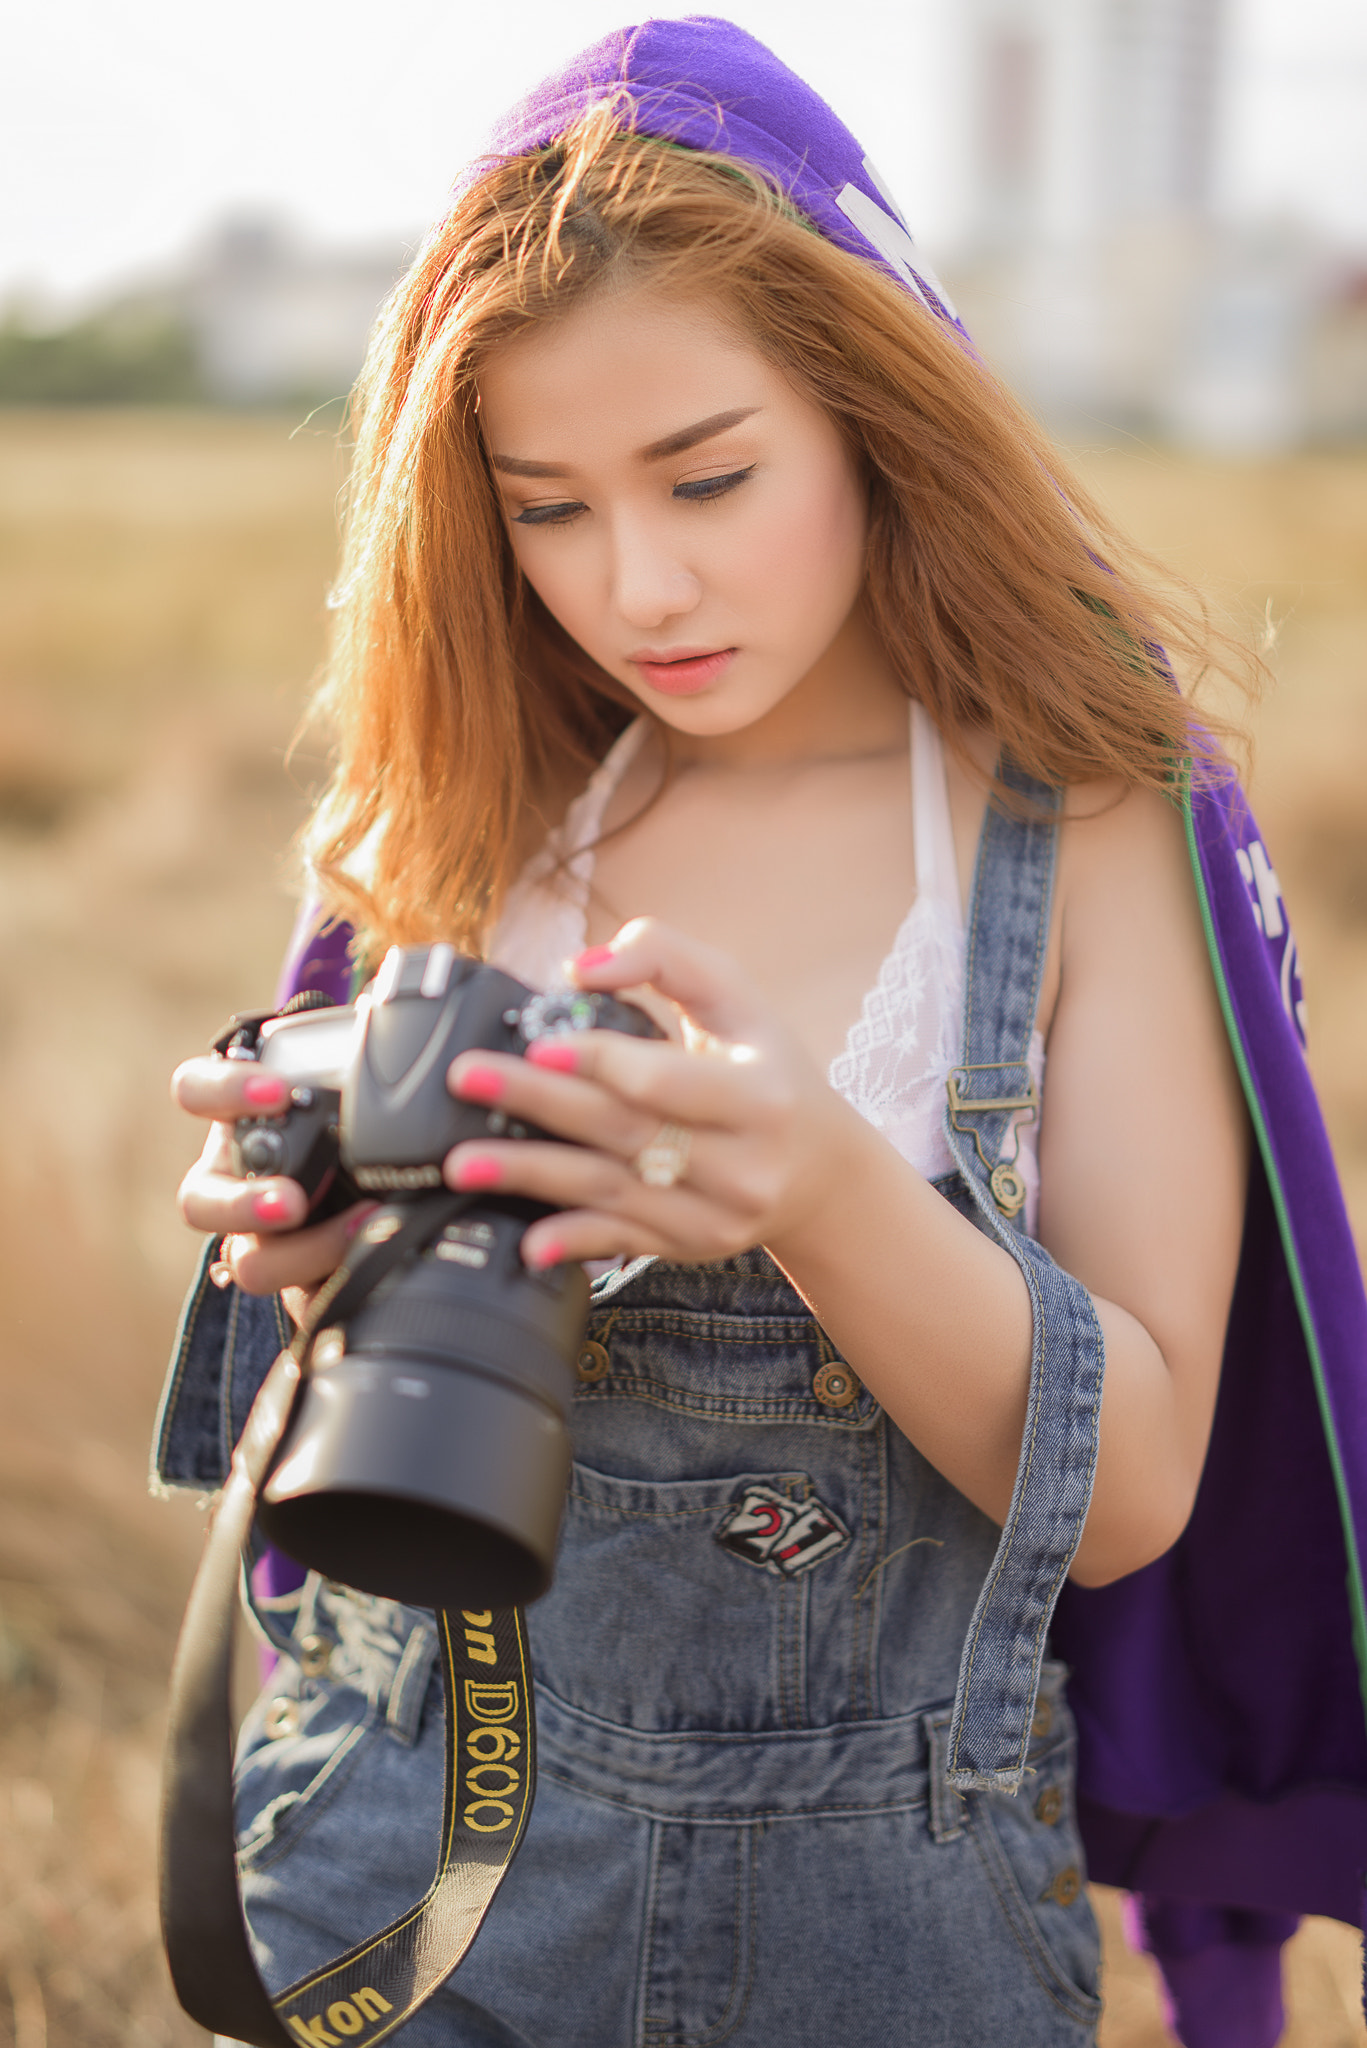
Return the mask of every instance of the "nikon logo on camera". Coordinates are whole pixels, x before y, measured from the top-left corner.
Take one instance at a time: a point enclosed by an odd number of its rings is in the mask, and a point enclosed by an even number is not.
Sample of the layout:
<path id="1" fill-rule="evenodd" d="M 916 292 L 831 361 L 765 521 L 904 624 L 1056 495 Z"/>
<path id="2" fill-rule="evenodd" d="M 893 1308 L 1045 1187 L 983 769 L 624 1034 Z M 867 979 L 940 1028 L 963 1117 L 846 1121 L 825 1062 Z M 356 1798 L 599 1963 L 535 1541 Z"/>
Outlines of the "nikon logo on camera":
<path id="1" fill-rule="evenodd" d="M 442 1186 L 441 1168 L 433 1163 L 409 1167 L 357 1166 L 352 1167 L 352 1177 L 362 1189 L 373 1192 L 394 1191 L 411 1191 Z"/>

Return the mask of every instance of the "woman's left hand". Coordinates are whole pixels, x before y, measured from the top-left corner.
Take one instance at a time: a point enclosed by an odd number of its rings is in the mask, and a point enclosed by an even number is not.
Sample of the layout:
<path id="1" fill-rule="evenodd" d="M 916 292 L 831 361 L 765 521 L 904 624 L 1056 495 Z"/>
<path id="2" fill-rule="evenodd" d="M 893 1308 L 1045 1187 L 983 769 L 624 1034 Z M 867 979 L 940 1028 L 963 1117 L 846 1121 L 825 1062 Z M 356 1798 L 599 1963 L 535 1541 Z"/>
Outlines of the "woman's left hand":
<path id="1" fill-rule="evenodd" d="M 581 989 L 620 994 L 647 985 L 681 1010 L 688 1047 L 602 1030 L 536 1042 L 524 1059 L 472 1050 L 452 1063 L 447 1082 L 454 1095 L 555 1132 L 570 1144 L 483 1139 L 460 1144 L 445 1159 L 444 1178 L 453 1189 L 525 1196 L 550 1204 L 559 1212 L 532 1224 L 523 1240 L 523 1260 L 536 1269 L 560 1262 L 655 1254 L 673 1262 L 711 1262 L 805 1229 L 831 1193 L 834 1176 L 866 1127 L 828 1085 L 799 1043 L 726 956 L 648 918 L 625 925 L 610 945 L 581 953 L 572 970 Z M 649 1185 L 640 1175 L 641 1154 L 652 1147 L 679 1171 L 673 1185 Z"/>

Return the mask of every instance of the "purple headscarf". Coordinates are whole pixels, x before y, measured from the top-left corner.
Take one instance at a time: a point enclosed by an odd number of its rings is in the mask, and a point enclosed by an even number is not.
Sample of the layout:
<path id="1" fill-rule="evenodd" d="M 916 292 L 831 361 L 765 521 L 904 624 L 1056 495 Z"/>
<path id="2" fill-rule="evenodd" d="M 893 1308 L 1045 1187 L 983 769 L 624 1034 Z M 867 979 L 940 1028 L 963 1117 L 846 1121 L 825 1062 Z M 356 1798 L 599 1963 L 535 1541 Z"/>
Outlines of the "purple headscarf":
<path id="1" fill-rule="evenodd" d="M 1210 2001 L 1235 1946 L 1277 1948 L 1289 1913 L 1314 1912 L 1360 1923 L 1367 1865 L 1367 1638 L 1361 1565 L 1367 1543 L 1367 1305 L 1329 1146 L 1303 1054 L 1301 992 L 1285 909 L 1255 823 L 1232 777 L 1187 799 L 1188 836 L 1209 951 L 1256 1139 L 1243 1247 L 1212 1439 L 1194 1515 L 1176 1547 L 1151 1567 L 1102 1590 L 1067 1589 L 1055 1617 L 1054 1644 L 1073 1669 L 1069 1693 L 1079 1723 L 1079 1808 L 1093 1877 L 1150 1895 L 1149 1941 L 1165 1964 L 1187 2042 L 1273 2040 L 1279 2025 L 1273 1966 L 1260 2019 L 1229 2033 Z M 732 156 L 765 174 L 822 235 L 898 279 L 932 317 L 958 324 L 863 149 L 822 100 L 756 40 L 724 19 L 649 20 L 606 37 L 528 95 L 496 129 L 487 161 L 544 148 L 592 104 L 624 88 L 640 133 Z M 284 986 L 346 991 L 345 929 L 319 940 L 305 924 Z M 1206 1994 L 1192 1958 L 1210 1957 Z"/>

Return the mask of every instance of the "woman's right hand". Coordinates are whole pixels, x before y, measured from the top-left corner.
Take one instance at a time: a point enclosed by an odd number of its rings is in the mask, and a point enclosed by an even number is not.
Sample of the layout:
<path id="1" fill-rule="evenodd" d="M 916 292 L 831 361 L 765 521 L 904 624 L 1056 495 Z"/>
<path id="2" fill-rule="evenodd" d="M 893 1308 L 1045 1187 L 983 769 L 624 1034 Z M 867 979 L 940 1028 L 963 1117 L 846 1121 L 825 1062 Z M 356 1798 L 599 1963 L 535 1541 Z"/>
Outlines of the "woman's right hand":
<path id="1" fill-rule="evenodd" d="M 233 1125 L 239 1117 L 269 1115 L 284 1108 L 288 1085 L 254 1063 L 212 1055 L 193 1058 L 176 1069 L 171 1086 L 173 1100 L 190 1114 L 210 1122 L 203 1151 L 180 1185 L 179 1203 L 183 1219 L 192 1229 L 223 1237 L 220 1259 L 226 1279 L 255 1295 L 282 1294 L 288 1311 L 298 1323 L 319 1285 L 337 1268 L 360 1221 L 377 1205 L 367 1200 L 323 1222 L 304 1227 L 308 1204 L 301 1186 L 284 1176 L 243 1181 L 232 1172 Z"/>

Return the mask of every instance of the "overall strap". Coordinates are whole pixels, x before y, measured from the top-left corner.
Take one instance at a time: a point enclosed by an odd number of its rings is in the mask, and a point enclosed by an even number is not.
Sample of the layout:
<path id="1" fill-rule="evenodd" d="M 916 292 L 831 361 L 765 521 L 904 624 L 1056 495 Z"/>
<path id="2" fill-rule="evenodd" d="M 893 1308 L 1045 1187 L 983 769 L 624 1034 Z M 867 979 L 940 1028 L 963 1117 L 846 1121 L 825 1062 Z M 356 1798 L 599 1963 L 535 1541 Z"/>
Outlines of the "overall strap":
<path id="1" fill-rule="evenodd" d="M 1018 1224 L 1026 1192 L 1013 1156 L 1001 1157 L 1020 1117 L 1038 1117 L 1040 1100 L 1028 1063 L 1050 923 L 1061 794 L 1027 776 L 1004 756 L 998 769 L 1003 783 L 1031 807 L 1021 817 L 989 806 L 978 850 L 968 932 L 962 1061 L 949 1077 L 944 1133 L 984 1228 L 1015 1258 L 1030 1292 L 1033 1330 L 1030 1389 L 1020 1458 L 1009 1511 L 964 1643 L 948 1743 L 948 1780 L 961 1789 L 1017 1790 L 1023 1777 L 1050 1617 L 1076 1550 L 1090 1501 L 1098 1446 L 1104 1349 L 1091 1298 Z"/>

